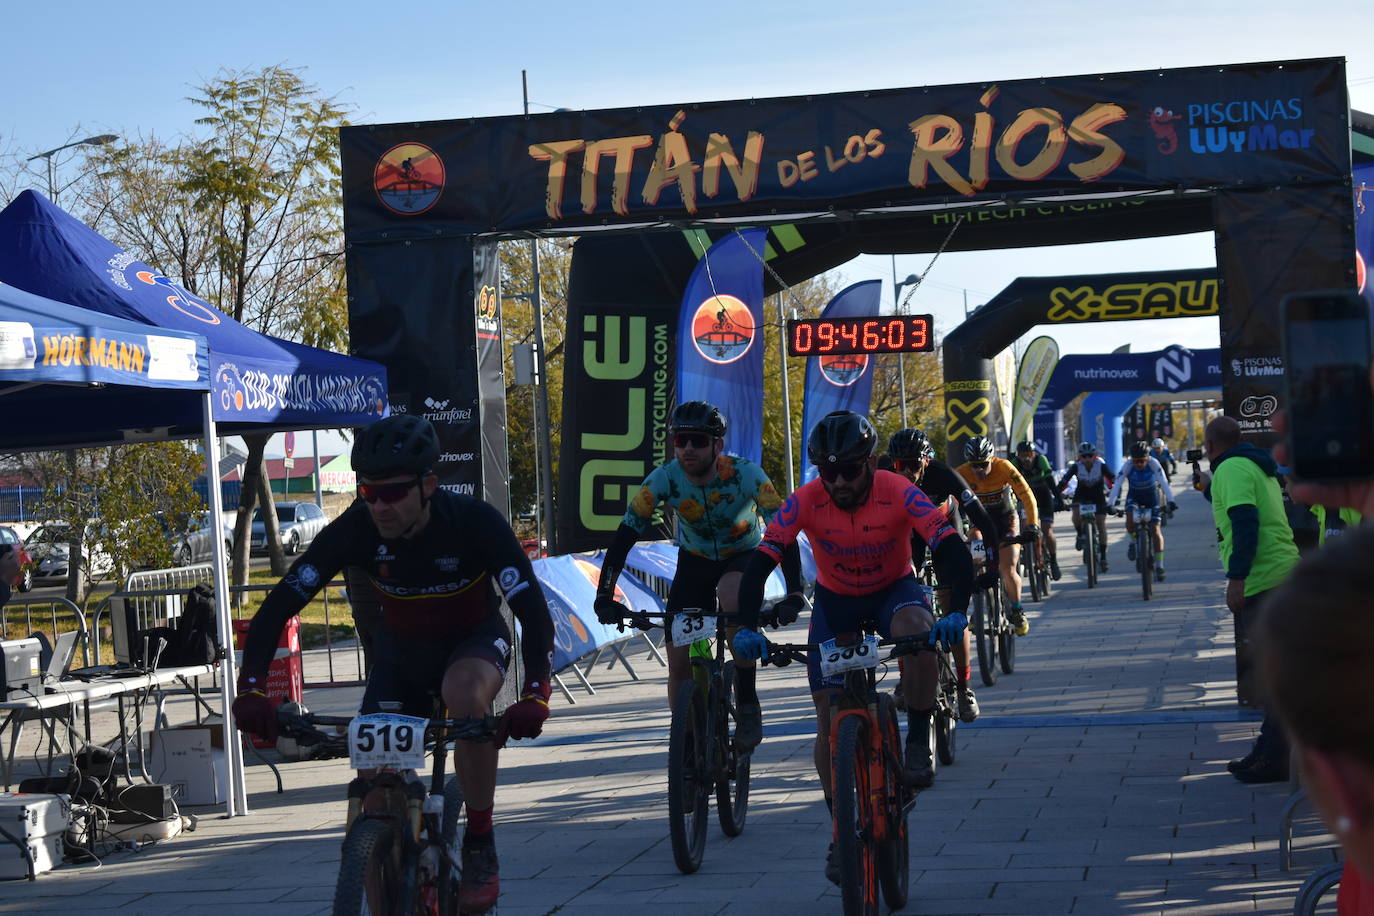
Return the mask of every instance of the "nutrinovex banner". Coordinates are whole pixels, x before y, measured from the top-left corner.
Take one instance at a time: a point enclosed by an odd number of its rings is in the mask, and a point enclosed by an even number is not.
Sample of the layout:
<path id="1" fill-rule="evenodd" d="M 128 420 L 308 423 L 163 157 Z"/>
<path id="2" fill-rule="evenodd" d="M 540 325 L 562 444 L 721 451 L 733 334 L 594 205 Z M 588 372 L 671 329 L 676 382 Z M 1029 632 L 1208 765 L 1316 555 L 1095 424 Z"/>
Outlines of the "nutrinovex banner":
<path id="1" fill-rule="evenodd" d="M 867 415 L 870 408 L 873 380 L 873 357 L 868 354 L 807 357 L 803 414 L 803 442 L 807 441 L 814 425 L 829 412 L 847 410 Z M 881 281 L 871 280 L 854 284 L 837 294 L 825 308 L 820 317 L 838 318 L 878 315 L 880 306 Z M 816 468 L 809 460 L 802 449 L 800 482 L 805 483 L 817 476 Z"/>
<path id="2" fill-rule="evenodd" d="M 1014 392 L 1015 397 L 1009 438 L 1012 445 L 1030 437 L 1030 424 L 1036 408 L 1048 384 L 1059 357 L 1058 344 L 1053 338 L 1041 336 L 1031 342 L 1022 357 Z"/>
<path id="3" fill-rule="evenodd" d="M 727 420 L 726 450 L 757 463 L 762 459 L 763 365 L 764 341 L 762 259 L 766 229 L 751 229 L 726 236 L 706 251 L 689 281 L 679 314 L 677 378 L 678 402 L 705 401 L 719 407 Z"/>
<path id="4" fill-rule="evenodd" d="M 347 230 L 353 241 L 411 228 L 421 237 L 437 228 L 470 233 L 642 223 L 683 217 L 715 218 L 899 206 L 913 203 L 1045 193 L 1141 190 L 1233 184 L 1241 175 L 1248 186 L 1327 179 L 1349 173 L 1349 134 L 1343 63 L 1336 58 L 828 94 L 341 128 Z"/>

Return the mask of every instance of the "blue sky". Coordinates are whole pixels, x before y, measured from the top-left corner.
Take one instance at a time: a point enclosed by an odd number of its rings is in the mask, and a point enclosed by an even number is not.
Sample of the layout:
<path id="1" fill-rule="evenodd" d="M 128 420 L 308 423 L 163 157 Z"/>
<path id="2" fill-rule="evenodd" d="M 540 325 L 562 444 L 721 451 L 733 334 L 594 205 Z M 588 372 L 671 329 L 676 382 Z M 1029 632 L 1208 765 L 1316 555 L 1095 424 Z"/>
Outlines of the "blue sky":
<path id="1" fill-rule="evenodd" d="M 33 154 L 92 133 L 170 135 L 191 130 L 196 111 L 185 96 L 222 68 L 245 69 L 280 63 L 306 68 L 305 77 L 357 109 L 356 124 L 518 113 L 521 103 L 520 70 L 529 70 L 532 109 L 613 107 L 1312 57 L 1346 56 L 1353 108 L 1374 112 L 1374 6 L 1365 0 L 1150 2 L 1137 13 L 1107 12 L 1114 5 L 1083 2 L 815 2 L 811 0 L 671 6 L 605 2 L 496 4 L 283 3 L 242 0 L 235 4 L 142 2 L 125 7 L 73 0 L 60 4 L 7 4 L 0 78 L 7 89 L 0 107 L 0 151 Z M 1213 237 L 1205 234 L 1164 239 L 942 256 L 911 303 L 914 310 L 934 312 L 942 333 L 959 323 L 965 295 L 976 306 L 1019 276 L 1213 266 Z M 1139 351 L 1177 343 L 1200 348 L 1218 345 L 1215 318 L 1097 325 L 1054 332 L 1064 352 L 1101 352 L 1129 342 Z M 888 257 L 862 257 L 840 269 L 843 283 L 893 276 Z M 898 277 L 926 270 L 929 254 L 897 257 Z"/>

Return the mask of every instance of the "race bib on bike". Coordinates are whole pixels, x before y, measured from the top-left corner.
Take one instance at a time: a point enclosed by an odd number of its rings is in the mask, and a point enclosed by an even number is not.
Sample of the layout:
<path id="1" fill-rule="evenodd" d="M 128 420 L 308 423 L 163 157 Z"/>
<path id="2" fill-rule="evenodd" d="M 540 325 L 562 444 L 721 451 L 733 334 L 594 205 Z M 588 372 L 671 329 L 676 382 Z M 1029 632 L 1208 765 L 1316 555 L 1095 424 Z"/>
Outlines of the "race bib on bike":
<path id="1" fill-rule="evenodd" d="M 856 645 L 837 646 L 835 638 L 820 643 L 820 666 L 822 675 L 826 677 L 838 675 L 855 669 L 876 668 L 879 664 L 879 637 L 871 634 L 865 637 L 863 642 Z"/>
<path id="2" fill-rule="evenodd" d="M 976 540 L 968 542 L 968 549 L 975 565 L 984 563 L 986 560 L 986 550 L 984 542 L 980 540 Z"/>
<path id="3" fill-rule="evenodd" d="M 1096 514 L 1097 508 L 1095 503 L 1084 502 L 1079 504 L 1079 508 L 1080 516 L 1092 516 Z"/>
<path id="4" fill-rule="evenodd" d="M 350 764 L 353 769 L 369 769 L 383 767 L 421 770 L 424 766 L 424 739 L 428 719 L 385 713 L 358 715 L 349 723 L 349 740 Z"/>
<path id="5" fill-rule="evenodd" d="M 675 646 L 686 646 L 700 639 L 708 638 L 714 634 L 715 617 L 710 615 L 682 614 L 677 614 L 670 620 L 670 641 Z"/>

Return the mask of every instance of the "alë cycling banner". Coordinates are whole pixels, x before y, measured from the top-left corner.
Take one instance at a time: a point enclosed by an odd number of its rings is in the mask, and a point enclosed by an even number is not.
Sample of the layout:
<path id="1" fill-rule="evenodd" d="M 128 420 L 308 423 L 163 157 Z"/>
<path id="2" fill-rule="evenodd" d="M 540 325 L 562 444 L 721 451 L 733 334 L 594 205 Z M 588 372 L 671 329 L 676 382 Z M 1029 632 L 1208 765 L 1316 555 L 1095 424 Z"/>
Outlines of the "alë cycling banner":
<path id="1" fill-rule="evenodd" d="M 677 340 L 677 402 L 704 401 L 717 405 L 727 420 L 726 451 L 759 464 L 762 454 L 763 363 L 765 345 L 763 314 L 763 257 L 766 229 L 749 229 L 726 236 L 706 250 L 688 282 L 679 313 Z"/>
<path id="2" fill-rule="evenodd" d="M 803 422 L 803 443 L 807 440 L 816 422 L 833 411 L 848 410 L 867 415 L 870 409 L 873 380 L 873 358 L 868 354 L 808 357 L 804 393 Z M 821 316 L 832 318 L 872 316 L 880 313 L 881 280 L 870 280 L 857 283 L 838 293 L 825 308 Z M 816 477 L 816 470 L 802 448 L 800 483 L 804 483 Z"/>
<path id="3" fill-rule="evenodd" d="M 1369 279 L 1369 271 L 1374 262 L 1374 164 L 1356 166 L 1353 170 L 1353 184 L 1355 196 L 1357 264 L 1357 288 L 1374 304 L 1374 286 Z"/>

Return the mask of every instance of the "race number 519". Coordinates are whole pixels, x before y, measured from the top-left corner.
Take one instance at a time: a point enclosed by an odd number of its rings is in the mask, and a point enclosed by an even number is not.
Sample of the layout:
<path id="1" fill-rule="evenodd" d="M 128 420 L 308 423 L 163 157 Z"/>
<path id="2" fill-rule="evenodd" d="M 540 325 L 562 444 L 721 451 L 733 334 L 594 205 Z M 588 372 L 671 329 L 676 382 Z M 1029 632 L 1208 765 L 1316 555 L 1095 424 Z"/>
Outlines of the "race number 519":
<path id="1" fill-rule="evenodd" d="M 350 765 L 355 769 L 367 769 L 385 767 L 400 769 L 421 769 L 424 765 L 424 737 L 428 719 L 391 714 L 369 714 L 356 717 L 349 724 Z"/>

